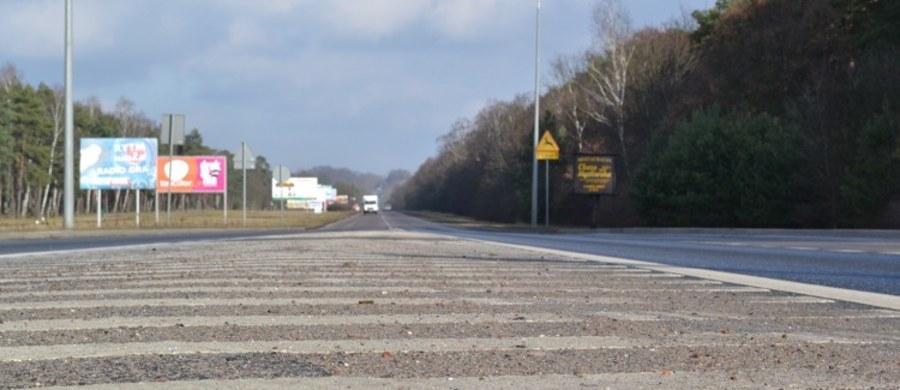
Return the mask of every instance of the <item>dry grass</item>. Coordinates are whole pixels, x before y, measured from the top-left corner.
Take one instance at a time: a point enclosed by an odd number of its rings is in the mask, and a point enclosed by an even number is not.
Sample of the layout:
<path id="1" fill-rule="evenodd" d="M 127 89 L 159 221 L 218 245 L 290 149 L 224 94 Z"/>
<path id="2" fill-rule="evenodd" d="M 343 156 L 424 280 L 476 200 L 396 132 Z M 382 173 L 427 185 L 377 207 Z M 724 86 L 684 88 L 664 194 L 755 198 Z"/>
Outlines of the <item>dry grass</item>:
<path id="1" fill-rule="evenodd" d="M 203 211 L 172 211 L 170 216 L 161 210 L 158 223 L 155 213 L 141 213 L 140 224 L 138 228 L 135 213 L 106 214 L 101 216 L 100 230 L 136 230 L 181 228 L 200 229 L 246 228 L 262 229 L 267 228 L 299 228 L 314 229 L 351 216 L 354 212 L 342 211 L 317 214 L 294 210 L 284 210 L 283 214 L 279 211 L 248 211 L 246 225 L 243 222 L 242 210 L 229 210 L 226 223 L 222 210 L 205 210 Z M 38 223 L 33 219 L 0 218 L 0 232 L 29 232 L 52 231 L 63 229 L 63 217 L 48 218 L 44 223 Z M 75 230 L 98 230 L 96 214 L 76 215 Z"/>

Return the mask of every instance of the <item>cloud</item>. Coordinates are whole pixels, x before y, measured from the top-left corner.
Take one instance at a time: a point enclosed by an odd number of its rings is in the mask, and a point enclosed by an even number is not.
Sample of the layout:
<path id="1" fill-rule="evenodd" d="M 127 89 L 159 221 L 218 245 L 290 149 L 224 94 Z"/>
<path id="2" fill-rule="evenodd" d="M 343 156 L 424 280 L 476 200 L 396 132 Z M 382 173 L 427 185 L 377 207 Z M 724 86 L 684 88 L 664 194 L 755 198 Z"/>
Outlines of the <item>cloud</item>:
<path id="1" fill-rule="evenodd" d="M 291 23 L 278 23 L 278 27 L 297 30 L 313 26 L 316 33 L 320 35 L 338 34 L 348 39 L 372 41 L 379 41 L 413 28 L 421 28 L 447 40 L 466 40 L 497 36 L 497 32 L 507 29 L 524 15 L 533 13 L 534 5 L 520 0 L 344 0 L 334 1 L 288 0 L 264 1 L 229 0 L 210 3 L 210 7 L 219 8 L 227 14 L 243 15 L 249 19 L 263 22 L 279 19 L 283 21 L 289 19 Z"/>
<path id="2" fill-rule="evenodd" d="M 366 37 L 377 39 L 394 33 L 421 19 L 430 7 L 430 1 L 426 0 L 345 0 L 327 2 L 327 8 L 324 15 L 329 21 L 330 27 L 340 32 L 347 33 L 360 37 Z"/>
<path id="3" fill-rule="evenodd" d="M 63 50 L 64 32 L 64 8 L 62 2 L 31 2 L 19 1 L 0 5 L 0 36 L 7 37 L 15 37 L 15 39 L 0 39 L 0 50 L 8 55 L 17 55 L 33 57 L 46 57 L 51 55 L 60 56 Z M 58 21 L 53 24 L 49 21 Z"/>
<path id="4" fill-rule="evenodd" d="M 314 4 L 316 0 L 267 0 L 263 1 L 243 0 L 210 0 L 208 7 L 218 7 L 237 12 L 242 15 L 271 15 L 288 14 L 301 7 L 301 6 Z"/>
<path id="5" fill-rule="evenodd" d="M 520 0 L 454 0 L 452 1 L 434 1 L 427 17 L 438 33 L 445 37 L 457 40 L 468 40 L 476 37 L 501 33 L 510 27 L 512 20 L 520 20 L 525 11 L 534 11 L 534 4 L 524 2 Z"/>
<path id="6" fill-rule="evenodd" d="M 65 5 L 62 1 L 44 0 L 13 0 L 0 3 L 0 37 L 14 37 L 14 39 L 0 39 L 0 51 L 8 55 L 35 58 L 48 58 L 63 56 L 65 33 Z M 116 34 L 118 23 L 127 17 L 129 7 L 119 2 L 76 2 L 73 6 L 73 38 L 77 44 L 72 47 L 80 53 L 90 53 L 98 49 L 113 47 L 116 43 Z"/>

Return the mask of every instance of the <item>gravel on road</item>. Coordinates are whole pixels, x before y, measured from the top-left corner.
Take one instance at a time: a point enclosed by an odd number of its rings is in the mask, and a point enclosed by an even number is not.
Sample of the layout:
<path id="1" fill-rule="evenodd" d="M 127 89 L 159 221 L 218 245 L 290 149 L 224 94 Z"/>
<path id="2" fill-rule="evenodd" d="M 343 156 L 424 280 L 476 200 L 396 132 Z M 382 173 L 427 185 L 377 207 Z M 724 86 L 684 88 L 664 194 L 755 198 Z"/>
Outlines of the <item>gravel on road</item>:
<path id="1" fill-rule="evenodd" d="M 288 236 L 79 251 L 66 254 L 17 255 L 0 257 L 0 389 L 77 386 L 81 389 L 399 388 L 404 389 L 451 388 L 541 389 L 546 388 L 773 388 L 898 389 L 900 382 L 900 311 L 734 284 L 532 250 L 403 231 L 366 232 L 306 233 Z"/>

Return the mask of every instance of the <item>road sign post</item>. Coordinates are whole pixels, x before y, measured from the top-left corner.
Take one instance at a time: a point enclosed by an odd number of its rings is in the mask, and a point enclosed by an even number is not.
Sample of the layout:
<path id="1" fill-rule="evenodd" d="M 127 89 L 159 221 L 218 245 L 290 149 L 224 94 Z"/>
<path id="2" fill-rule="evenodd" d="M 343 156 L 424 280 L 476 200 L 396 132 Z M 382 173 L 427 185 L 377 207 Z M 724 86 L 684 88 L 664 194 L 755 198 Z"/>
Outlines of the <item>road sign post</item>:
<path id="1" fill-rule="evenodd" d="M 549 188 L 550 178 L 549 161 L 552 160 L 558 160 L 560 148 L 548 129 L 541 138 L 535 150 L 535 156 L 536 160 L 545 160 L 545 226 L 549 227 Z"/>
<path id="2" fill-rule="evenodd" d="M 246 227 L 247 219 L 247 182 L 246 171 L 255 169 L 255 156 L 249 146 L 245 142 L 241 142 L 241 149 L 238 155 L 234 156 L 234 169 L 242 169 L 242 204 L 243 214 L 242 225 Z"/>
<path id="3" fill-rule="evenodd" d="M 167 179 L 167 226 L 171 221 L 171 198 L 172 164 L 174 153 L 174 145 L 184 145 L 184 130 L 185 118 L 183 114 L 163 114 L 161 122 L 161 130 L 160 134 L 161 142 L 169 145 L 169 165 L 166 171 Z M 157 223 L 158 221 L 158 211 L 157 213 Z"/>

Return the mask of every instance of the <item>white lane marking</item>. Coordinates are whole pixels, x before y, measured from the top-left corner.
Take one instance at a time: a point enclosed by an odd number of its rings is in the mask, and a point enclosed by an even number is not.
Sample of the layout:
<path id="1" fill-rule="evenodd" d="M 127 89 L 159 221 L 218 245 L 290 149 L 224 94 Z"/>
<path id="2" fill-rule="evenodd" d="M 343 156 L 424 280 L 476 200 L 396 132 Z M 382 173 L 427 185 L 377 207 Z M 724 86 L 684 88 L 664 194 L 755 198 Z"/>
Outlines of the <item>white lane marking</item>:
<path id="1" fill-rule="evenodd" d="M 283 340 L 234 342 L 188 342 L 174 341 L 139 343 L 110 343 L 7 347 L 0 347 L 0 361 L 7 362 L 77 358 L 93 358 L 121 356 L 171 354 L 171 355 L 205 353 L 249 353 L 272 352 L 303 354 L 359 353 L 386 352 L 407 353 L 411 351 L 428 353 L 449 352 L 529 350 L 598 350 L 631 348 L 653 344 L 651 340 L 624 338 L 612 336 L 589 336 L 585 337 L 528 337 L 499 339 L 495 338 L 441 338 L 322 340 L 292 341 Z"/>
<path id="2" fill-rule="evenodd" d="M 485 240 L 468 238 L 472 241 L 513 248 L 524 249 L 539 253 L 576 257 L 608 264 L 620 264 L 667 273 L 694 277 L 753 287 L 763 288 L 842 301 L 852 302 L 895 310 L 900 310 L 900 296 L 816 285 L 733 273 L 675 266 L 651 262 L 557 250 L 524 245 L 510 244 Z"/>
<path id="3" fill-rule="evenodd" d="M 212 299 L 204 298 L 122 299 L 71 301 L 17 302 L 10 302 L 0 303 L 0 311 L 5 310 L 64 309 L 79 309 L 121 307 L 169 307 L 182 306 L 186 307 L 211 306 L 278 306 L 301 305 L 358 305 L 360 301 L 372 300 L 374 305 L 389 304 L 412 305 L 430 305 L 451 302 L 494 305 L 517 305 L 528 304 L 532 302 L 521 300 L 517 301 L 492 299 L 473 297 L 445 298 L 402 298 L 360 295 L 360 298 L 291 298 L 269 299 Z M 609 303 L 622 303 L 624 299 L 606 298 L 602 299 L 596 298 L 595 301 L 603 301 Z"/>
<path id="4" fill-rule="evenodd" d="M 379 215 L 383 221 L 387 226 L 389 230 L 395 230 L 395 229 L 388 221 L 383 212 L 380 212 Z"/>
<path id="5" fill-rule="evenodd" d="M 141 355 L 228 354 L 271 352 L 289 354 L 374 353 L 392 352 L 398 354 L 414 352 L 436 353 L 447 352 L 498 351 L 531 351 L 600 350 L 679 346 L 704 347 L 714 343 L 718 349 L 745 345 L 746 339 L 724 337 L 719 333 L 703 333 L 688 337 L 661 341 L 640 337 L 627 338 L 614 336 L 551 336 L 499 338 L 441 338 L 318 340 L 290 341 L 284 340 L 229 342 L 194 342 L 174 341 L 135 343 L 109 343 L 0 347 L 0 362 L 12 362 L 60 359 L 78 359 Z M 810 343 L 833 343 L 854 345 L 884 343 L 849 339 L 823 338 L 815 335 L 807 337 L 791 334 L 795 341 Z M 760 342 L 777 341 L 782 338 L 782 334 L 768 334 L 748 333 Z"/>
<path id="6" fill-rule="evenodd" d="M 127 245 L 93 248 L 85 248 L 62 250 L 32 252 L 8 254 L 0 254 L 0 259 L 15 258 L 23 257 L 44 256 L 58 255 L 63 256 L 70 256 L 74 253 L 78 252 L 109 251 L 118 250 L 127 248 L 131 249 L 133 248 L 150 247 L 154 245 L 160 245 L 158 244 L 137 244 L 133 245 Z"/>
<path id="7" fill-rule="evenodd" d="M 797 246 L 793 246 L 791 247 L 787 247 L 787 249 L 799 250 L 808 251 L 814 251 L 819 249 L 817 248 L 811 247 Z"/>
<path id="8" fill-rule="evenodd" d="M 530 312 L 528 313 L 498 313 L 494 314 L 474 313 L 444 314 L 352 315 L 310 315 L 288 316 L 223 316 L 201 317 L 114 317 L 82 320 L 74 319 L 6 321 L 0 325 L 0 332 L 19 331 L 35 332 L 42 331 L 104 329 L 145 328 L 155 328 L 179 326 L 190 327 L 235 326 L 313 326 L 358 325 L 423 324 L 492 323 L 543 323 L 578 322 L 583 320 L 554 313 Z"/>
<path id="9" fill-rule="evenodd" d="M 509 375 L 498 376 L 413 378 L 384 378 L 337 376 L 292 378 L 180 380 L 176 381 L 79 385 L 78 390 L 186 390 L 207 389 L 230 390 L 263 389 L 328 389 L 367 390 L 375 388 L 393 389 L 426 390 L 450 388 L 473 389 L 509 389 L 526 390 L 595 388 L 600 389 L 610 388 L 609 384 L 617 384 L 617 388 L 722 388 L 726 383 L 732 388 L 759 388 L 758 378 L 766 378 L 767 387 L 787 388 L 796 386 L 797 378 L 803 378 L 804 385 L 813 388 L 883 388 L 883 382 L 862 379 L 846 375 L 840 376 L 798 368 L 794 369 L 754 369 L 754 376 L 736 375 L 731 371 L 721 371 L 706 369 L 699 371 L 670 371 L 668 376 L 662 371 L 626 373 L 573 374 Z M 71 387 L 43 387 L 56 390 L 71 389 Z"/>

